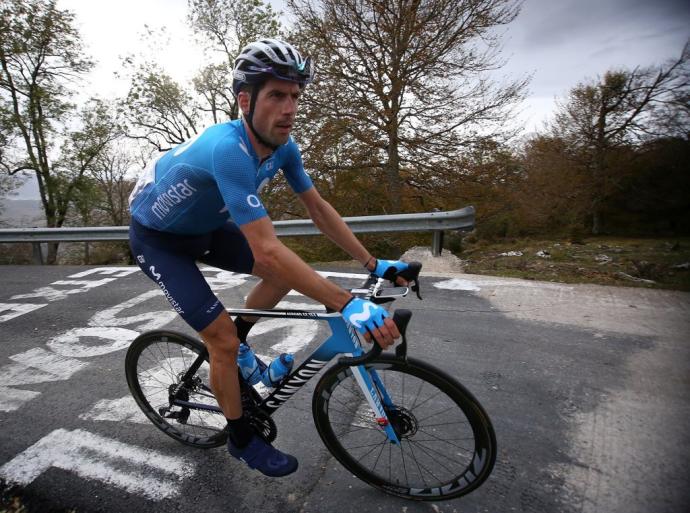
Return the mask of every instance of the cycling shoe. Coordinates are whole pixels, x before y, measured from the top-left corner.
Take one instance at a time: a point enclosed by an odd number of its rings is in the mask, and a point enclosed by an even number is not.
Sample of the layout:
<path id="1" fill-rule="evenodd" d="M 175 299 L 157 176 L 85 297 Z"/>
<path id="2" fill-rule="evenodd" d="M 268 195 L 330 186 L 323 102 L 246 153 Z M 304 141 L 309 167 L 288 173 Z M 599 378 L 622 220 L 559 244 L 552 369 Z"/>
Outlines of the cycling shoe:
<path id="1" fill-rule="evenodd" d="M 283 453 L 275 448 L 260 437 L 255 434 L 248 445 L 241 449 L 234 446 L 230 440 L 228 440 L 228 450 L 231 455 L 247 464 L 250 468 L 258 470 L 265 475 L 271 477 L 283 477 L 296 471 L 298 467 L 298 462 L 296 458 L 290 455 Z"/>

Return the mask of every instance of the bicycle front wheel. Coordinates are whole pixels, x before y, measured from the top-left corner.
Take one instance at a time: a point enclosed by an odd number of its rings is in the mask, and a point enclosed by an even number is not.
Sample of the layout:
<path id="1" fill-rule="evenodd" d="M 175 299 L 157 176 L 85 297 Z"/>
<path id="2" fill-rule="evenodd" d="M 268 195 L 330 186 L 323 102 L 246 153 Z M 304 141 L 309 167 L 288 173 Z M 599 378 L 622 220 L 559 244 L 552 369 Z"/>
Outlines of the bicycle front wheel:
<path id="1" fill-rule="evenodd" d="M 153 331 L 142 334 L 133 341 L 128 350 L 125 363 L 126 376 L 130 392 L 143 412 L 155 426 L 172 438 L 187 445 L 199 448 L 217 447 L 224 444 L 227 438 L 225 417 L 222 413 L 190 407 L 183 407 L 172 404 L 175 398 L 186 402 L 211 406 L 218 406 L 210 388 L 208 354 L 202 343 L 181 333 L 166 331 Z M 205 359 L 194 375 L 187 382 L 183 382 L 183 377 L 201 354 Z"/>
<path id="2" fill-rule="evenodd" d="M 367 483 L 388 493 L 410 499 L 435 501 L 455 498 L 473 491 L 488 478 L 496 459 L 496 439 L 489 417 L 472 394 L 454 379 L 435 367 L 411 358 L 404 362 L 388 355 L 382 355 L 366 367 L 369 372 L 376 375 L 382 386 L 378 393 L 389 420 L 400 441 L 400 445 L 392 444 L 377 421 L 349 367 L 337 365 L 328 370 L 316 386 L 312 404 L 315 423 L 323 442 L 336 459 L 355 475 Z"/>

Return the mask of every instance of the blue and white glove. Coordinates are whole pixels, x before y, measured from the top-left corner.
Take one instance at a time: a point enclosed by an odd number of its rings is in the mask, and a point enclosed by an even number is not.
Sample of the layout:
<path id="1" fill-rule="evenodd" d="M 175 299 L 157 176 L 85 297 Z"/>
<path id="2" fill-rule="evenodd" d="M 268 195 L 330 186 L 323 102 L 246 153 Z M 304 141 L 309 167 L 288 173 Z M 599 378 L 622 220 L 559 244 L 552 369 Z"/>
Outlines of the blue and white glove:
<path id="1" fill-rule="evenodd" d="M 384 260 L 376 259 L 376 266 L 372 273 L 381 278 L 387 279 L 392 282 L 395 282 L 396 275 L 408 268 L 408 264 L 402 261 Z"/>
<path id="2" fill-rule="evenodd" d="M 340 310 L 346 321 L 353 325 L 359 333 L 364 334 L 368 331 L 372 332 L 384 324 L 384 319 L 390 316 L 384 308 L 369 301 L 354 297 Z"/>

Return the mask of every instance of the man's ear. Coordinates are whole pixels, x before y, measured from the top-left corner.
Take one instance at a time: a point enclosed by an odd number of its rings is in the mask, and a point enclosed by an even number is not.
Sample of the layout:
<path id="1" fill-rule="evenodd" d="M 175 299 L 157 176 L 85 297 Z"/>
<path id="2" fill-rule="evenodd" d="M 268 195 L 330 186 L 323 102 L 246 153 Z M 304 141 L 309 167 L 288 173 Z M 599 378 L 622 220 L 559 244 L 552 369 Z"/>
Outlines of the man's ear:
<path id="1" fill-rule="evenodd" d="M 245 91 L 241 91 L 238 95 L 238 101 L 239 107 L 243 114 L 247 115 L 249 112 L 250 102 L 251 96 L 249 92 Z"/>

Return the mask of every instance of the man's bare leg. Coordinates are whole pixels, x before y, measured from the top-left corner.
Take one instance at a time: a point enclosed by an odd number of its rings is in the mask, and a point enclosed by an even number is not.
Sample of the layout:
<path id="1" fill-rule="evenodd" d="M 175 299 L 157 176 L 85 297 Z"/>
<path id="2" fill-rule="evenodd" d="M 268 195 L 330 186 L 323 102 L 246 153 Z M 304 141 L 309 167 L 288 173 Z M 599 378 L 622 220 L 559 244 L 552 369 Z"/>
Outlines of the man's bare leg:
<path id="1" fill-rule="evenodd" d="M 263 309 L 272 308 L 280 302 L 287 294 L 291 289 L 283 284 L 273 281 L 269 282 L 263 278 L 250 292 L 245 303 L 245 308 L 250 309 Z M 249 322 L 255 322 L 260 318 L 255 316 L 244 316 L 243 314 L 242 318 Z"/>
<path id="2" fill-rule="evenodd" d="M 242 416 L 242 411 L 238 375 L 237 356 L 239 348 L 239 341 L 233 321 L 227 312 L 223 311 L 210 325 L 199 333 L 204 341 L 209 352 L 210 368 L 210 385 L 223 412 L 228 419 L 236 419 Z"/>
<path id="3" fill-rule="evenodd" d="M 227 312 L 223 311 L 210 325 L 200 332 L 209 352 L 210 368 L 210 385 L 226 418 L 231 419 L 236 419 L 242 416 L 242 411 L 239 386 L 237 360 L 239 345 L 235 325 Z M 272 308 L 289 292 L 289 288 L 275 282 L 261 280 L 252 290 L 247 297 L 246 308 L 251 309 L 257 309 Z M 255 322 L 259 317 L 242 317 L 249 322 Z"/>

